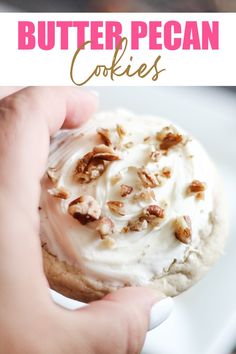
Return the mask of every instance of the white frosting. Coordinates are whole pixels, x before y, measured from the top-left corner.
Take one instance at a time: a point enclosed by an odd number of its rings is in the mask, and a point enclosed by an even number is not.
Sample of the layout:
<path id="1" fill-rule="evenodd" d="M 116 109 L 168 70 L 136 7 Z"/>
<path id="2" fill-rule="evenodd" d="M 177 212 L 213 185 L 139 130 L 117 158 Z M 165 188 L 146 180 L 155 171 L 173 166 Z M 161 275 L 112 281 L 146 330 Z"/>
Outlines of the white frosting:
<path id="1" fill-rule="evenodd" d="M 165 120 L 153 117 L 137 117 L 127 112 L 119 111 L 115 113 L 103 113 L 99 114 L 80 129 L 59 133 L 52 142 L 48 166 L 57 168 L 58 179 L 57 186 L 66 188 L 70 193 L 70 197 L 66 200 L 55 198 L 48 193 L 48 189 L 54 187 L 46 175 L 43 181 L 42 196 L 41 200 L 42 240 L 47 243 L 48 249 L 60 259 L 82 269 L 89 278 L 104 281 L 108 284 L 119 285 L 119 284 L 148 285 L 154 278 L 159 277 L 166 273 L 174 260 L 178 262 L 183 262 L 191 251 L 198 250 L 201 230 L 210 233 L 211 229 L 210 214 L 213 208 L 212 187 L 214 183 L 214 172 L 209 158 L 199 143 L 191 138 L 186 145 L 180 145 L 170 149 L 167 155 L 162 157 L 158 163 L 150 162 L 149 156 L 151 149 L 150 143 L 144 143 L 143 139 L 148 136 L 155 136 L 162 128 L 171 125 Z M 76 165 L 77 161 L 102 141 L 95 132 L 98 127 L 108 128 L 114 131 L 117 123 L 121 124 L 128 133 L 123 142 L 135 142 L 132 148 L 122 150 L 122 159 L 110 163 L 103 175 L 93 182 L 86 184 L 80 184 L 71 178 Z M 117 232 L 111 236 L 115 241 L 114 248 L 105 248 L 92 222 L 83 226 L 67 213 L 68 203 L 82 195 L 91 195 L 97 200 L 102 209 L 102 214 L 111 218 L 115 223 Z M 153 189 L 157 201 L 147 202 L 143 201 L 134 203 L 131 196 L 126 198 L 120 197 L 120 184 L 126 184 L 135 187 L 139 181 L 136 170 L 145 165 L 149 171 L 156 171 L 165 167 L 170 167 L 173 175 L 161 186 Z M 140 212 L 142 208 L 151 204 L 165 206 L 165 219 L 159 226 L 138 232 L 121 233 L 119 232 L 127 223 L 130 219 L 134 219 Z M 173 231 L 173 220 L 178 216 L 189 215 L 192 223 L 192 240 L 190 244 L 184 244 L 177 240 Z M 194 196 L 186 196 L 186 188 L 195 178 L 207 184 L 204 200 L 196 200 Z M 106 202 L 110 200 L 119 200 L 125 203 L 125 216 L 115 216 L 108 208 Z M 111 182 L 111 177 L 121 172 L 122 179 L 115 186 Z M 158 142 L 153 138 L 153 144 Z"/>

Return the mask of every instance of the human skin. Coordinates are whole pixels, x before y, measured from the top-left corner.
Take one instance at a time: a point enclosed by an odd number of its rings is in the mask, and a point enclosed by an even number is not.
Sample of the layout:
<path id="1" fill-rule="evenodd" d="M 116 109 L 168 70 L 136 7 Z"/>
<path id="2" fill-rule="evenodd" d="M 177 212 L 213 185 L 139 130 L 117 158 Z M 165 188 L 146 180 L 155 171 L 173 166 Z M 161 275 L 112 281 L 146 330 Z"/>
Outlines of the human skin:
<path id="1" fill-rule="evenodd" d="M 39 236 L 39 218 L 38 209 L 40 194 L 40 181 L 45 171 L 49 147 L 50 135 L 56 132 L 60 127 L 71 128 L 77 127 L 95 111 L 97 106 L 97 98 L 90 93 L 73 88 L 43 88 L 35 87 L 23 89 L 4 98 L 0 102 L 0 260 L 0 282 L 1 286 L 0 297 L 0 353 L 41 354 L 62 354 L 66 353 L 107 354 L 140 353 L 148 326 L 150 310 L 157 299 L 156 293 L 150 289 L 142 288 L 125 288 L 108 295 L 101 300 L 93 302 L 84 308 L 73 311 L 67 310 L 55 304 L 51 299 L 48 289 L 48 284 L 43 271 L 40 241 Z"/>

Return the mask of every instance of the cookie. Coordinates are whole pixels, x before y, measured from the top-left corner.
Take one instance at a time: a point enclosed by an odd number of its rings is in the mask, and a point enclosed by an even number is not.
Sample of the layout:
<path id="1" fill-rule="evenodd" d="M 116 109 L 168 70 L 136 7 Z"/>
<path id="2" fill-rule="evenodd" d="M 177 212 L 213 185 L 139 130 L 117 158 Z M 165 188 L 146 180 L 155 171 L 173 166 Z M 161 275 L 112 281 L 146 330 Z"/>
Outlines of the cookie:
<path id="1" fill-rule="evenodd" d="M 180 128 L 162 118 L 136 115 L 123 111 L 98 114 L 79 129 L 71 130 L 63 130 L 53 137 L 51 144 L 47 170 L 42 181 L 42 192 L 40 204 L 41 236 L 45 273 L 52 288 L 69 297 L 86 302 L 98 299 L 110 292 L 125 286 L 139 286 L 150 287 L 169 296 L 174 296 L 187 289 L 202 276 L 222 253 L 228 228 L 227 210 L 221 181 L 211 160 L 199 142 Z"/>

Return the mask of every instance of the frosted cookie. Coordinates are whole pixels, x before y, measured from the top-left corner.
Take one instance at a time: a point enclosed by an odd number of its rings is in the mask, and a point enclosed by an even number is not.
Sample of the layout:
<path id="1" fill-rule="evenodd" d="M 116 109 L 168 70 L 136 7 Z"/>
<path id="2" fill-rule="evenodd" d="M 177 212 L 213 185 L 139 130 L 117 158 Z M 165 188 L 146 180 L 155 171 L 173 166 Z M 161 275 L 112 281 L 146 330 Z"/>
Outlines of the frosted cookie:
<path id="1" fill-rule="evenodd" d="M 50 286 L 63 294 L 82 301 L 89 301 L 100 298 L 107 293 L 124 286 L 141 286 L 152 287 L 169 296 L 174 296 L 188 288 L 201 277 L 222 252 L 227 230 L 227 215 L 220 180 L 210 159 L 198 141 L 166 120 L 156 117 L 136 116 L 130 113 L 119 111 L 115 113 L 99 113 L 80 129 L 60 131 L 52 140 L 47 171 L 42 181 L 42 193 L 40 205 L 41 227 L 41 238 L 43 247 L 44 267 Z"/>

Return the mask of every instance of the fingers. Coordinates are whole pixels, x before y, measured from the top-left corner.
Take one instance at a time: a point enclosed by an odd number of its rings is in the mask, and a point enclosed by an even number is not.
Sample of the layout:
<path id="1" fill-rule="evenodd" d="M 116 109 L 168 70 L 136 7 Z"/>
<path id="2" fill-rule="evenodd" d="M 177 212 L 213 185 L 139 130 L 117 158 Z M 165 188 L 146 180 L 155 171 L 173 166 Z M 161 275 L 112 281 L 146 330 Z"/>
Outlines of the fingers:
<path id="1" fill-rule="evenodd" d="M 1 161 L 0 170 L 9 172 L 0 176 L 1 180 L 5 177 L 6 182 L 10 181 L 9 176 L 17 175 L 22 178 L 22 183 L 28 176 L 32 181 L 31 173 L 36 172 L 37 177 L 40 177 L 44 170 L 48 152 L 49 140 L 49 135 L 53 134 L 63 125 L 68 128 L 75 127 L 83 122 L 96 110 L 98 102 L 97 97 L 91 93 L 79 90 L 76 88 L 54 87 L 34 87 L 21 90 L 7 97 L 0 101 L 0 154 L 3 158 Z"/>
<path id="2" fill-rule="evenodd" d="M 45 119 L 51 134 L 61 127 L 64 121 L 67 128 L 73 127 L 73 128 L 84 122 L 97 109 L 98 101 L 97 96 L 89 91 L 81 90 L 75 87 L 27 87 L 16 92 L 16 88 L 9 88 L 0 93 L 0 99 L 7 94 L 9 95 L 0 101 L 0 106 L 6 108 L 9 114 L 14 113 L 16 110 L 19 114 L 19 118 L 22 111 L 37 121 L 39 117 Z"/>
<path id="3" fill-rule="evenodd" d="M 41 120 L 45 121 L 47 126 L 48 126 L 50 135 L 54 134 L 64 123 L 64 127 L 69 128 L 74 128 L 86 121 L 97 108 L 98 103 L 97 96 L 88 91 L 82 91 L 75 87 L 30 87 L 24 89 L 9 97 L 5 100 L 13 99 L 13 105 L 16 104 L 14 108 L 20 112 L 23 110 L 29 117 L 33 117 L 34 123 Z"/>
<path id="4" fill-rule="evenodd" d="M 22 88 L 18 86 L 1 86 L 0 89 L 0 99 L 1 99 L 18 91 Z"/>
<path id="5" fill-rule="evenodd" d="M 92 94 L 73 88 L 65 88 L 33 87 L 21 90 L 5 98 L 0 101 L 0 222 L 1 226 L 0 235 L 0 253 L 1 265 L 0 274 L 8 284 L 6 288 L 13 286 L 18 293 L 21 286 L 22 292 L 27 287 L 36 287 L 39 282 L 34 282 L 33 279 L 43 274 L 39 239 L 38 235 L 39 229 L 38 206 L 40 191 L 40 181 L 45 169 L 49 146 L 49 135 L 55 133 L 64 123 L 64 127 L 74 127 L 79 125 L 93 113 L 97 105 L 97 98 Z"/>
<path id="6" fill-rule="evenodd" d="M 82 124 L 97 110 L 98 106 L 98 99 L 95 93 L 91 93 L 90 91 L 79 91 L 79 96 L 78 93 L 78 89 L 77 88 L 73 88 L 71 94 L 73 96 L 75 96 L 74 99 L 77 103 L 76 107 L 74 105 L 70 105 L 70 107 L 68 107 L 68 111 L 67 116 L 63 125 L 63 128 L 72 129 L 70 128 L 75 128 Z M 76 112 L 73 110 L 76 108 Z M 78 103 L 81 102 L 82 104 Z"/>
<path id="7" fill-rule="evenodd" d="M 76 316 L 78 316 L 77 320 L 82 326 L 82 330 L 85 340 L 89 338 L 89 342 L 91 346 L 89 353 L 118 354 L 126 353 L 135 354 L 140 352 L 143 345 L 149 324 L 150 312 L 153 305 L 157 300 L 157 294 L 153 290 L 145 288 L 124 288 L 108 295 L 101 300 L 92 303 L 88 306 L 77 311 Z"/>

